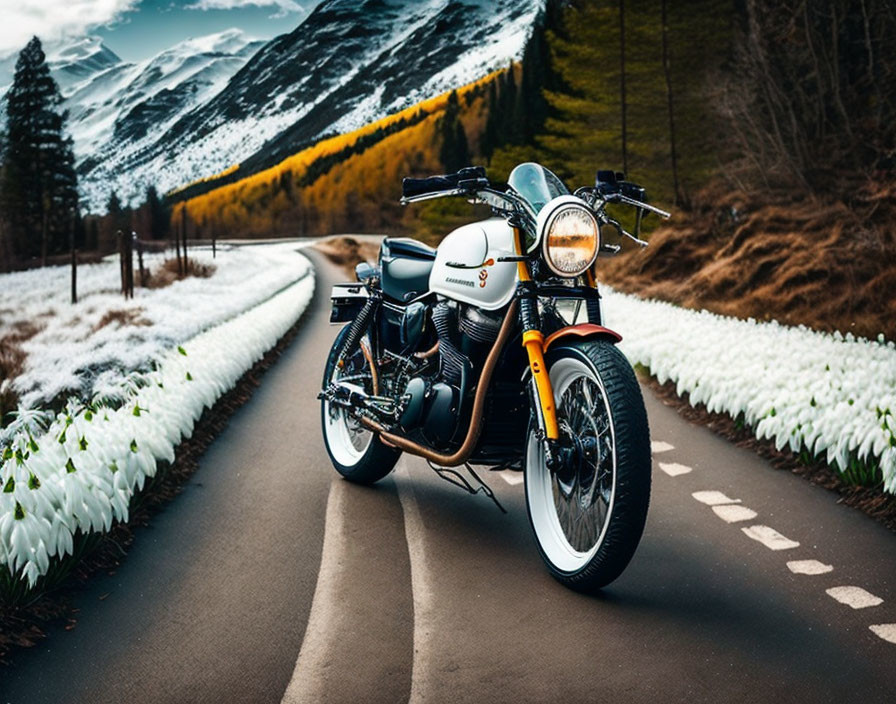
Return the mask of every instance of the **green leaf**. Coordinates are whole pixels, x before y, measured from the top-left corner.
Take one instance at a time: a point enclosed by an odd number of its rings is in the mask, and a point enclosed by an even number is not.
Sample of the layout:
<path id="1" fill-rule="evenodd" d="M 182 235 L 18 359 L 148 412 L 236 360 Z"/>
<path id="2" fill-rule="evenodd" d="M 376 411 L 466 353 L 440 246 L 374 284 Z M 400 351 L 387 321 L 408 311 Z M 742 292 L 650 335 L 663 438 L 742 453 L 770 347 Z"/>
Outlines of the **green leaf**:
<path id="1" fill-rule="evenodd" d="M 88 410 L 87 410 L 84 415 L 84 419 L 88 422 L 92 421 L 94 416 L 92 411 Z"/>
<path id="2" fill-rule="evenodd" d="M 186 374 L 186 379 L 187 381 L 191 381 L 194 379 L 189 371 Z"/>
<path id="3" fill-rule="evenodd" d="M 137 443 L 135 439 L 133 439 L 130 444 L 130 448 L 131 452 L 135 453 L 139 450 L 138 449 Z"/>
<path id="4" fill-rule="evenodd" d="M 86 451 L 86 450 L 88 446 L 88 442 L 86 439 L 86 437 L 82 436 L 79 441 L 79 447 L 81 451 Z"/>
<path id="5" fill-rule="evenodd" d="M 14 518 L 17 520 L 22 520 L 25 516 L 25 512 L 22 506 L 17 502 L 16 503 L 14 513 Z"/>
<path id="6" fill-rule="evenodd" d="M 140 417 L 142 408 L 141 410 L 139 404 L 135 404 L 134 408 L 132 412 L 132 415 L 136 417 Z"/>
<path id="7" fill-rule="evenodd" d="M 32 472 L 29 477 L 28 484 L 29 489 L 34 490 L 39 489 L 41 485 L 40 481 Z"/>
<path id="8" fill-rule="evenodd" d="M 14 479 L 11 475 L 8 480 L 3 489 L 3 493 L 13 493 L 15 489 L 15 483 Z"/>
<path id="9" fill-rule="evenodd" d="M 6 446 L 3 451 L 2 460 L 5 461 L 12 459 L 14 455 L 11 447 Z"/>
<path id="10" fill-rule="evenodd" d="M 182 346 L 178 346 L 177 349 L 177 350 L 181 355 L 186 356 L 187 356 L 187 352 L 185 350 Z"/>
<path id="11" fill-rule="evenodd" d="M 31 452 L 35 453 L 39 451 L 39 447 L 31 435 L 29 435 L 29 440 L 28 445 L 31 451 Z"/>
<path id="12" fill-rule="evenodd" d="M 114 474 L 115 473 L 119 471 L 119 469 L 116 461 L 113 461 L 109 466 L 110 471 Z"/>
<path id="13" fill-rule="evenodd" d="M 65 466 L 67 473 L 74 473 L 77 471 L 72 459 L 73 458 L 68 458 L 67 462 Z"/>
<path id="14" fill-rule="evenodd" d="M 61 433 L 58 439 L 58 440 L 60 444 L 64 444 L 66 441 L 66 435 L 67 429 L 64 429 Z"/>

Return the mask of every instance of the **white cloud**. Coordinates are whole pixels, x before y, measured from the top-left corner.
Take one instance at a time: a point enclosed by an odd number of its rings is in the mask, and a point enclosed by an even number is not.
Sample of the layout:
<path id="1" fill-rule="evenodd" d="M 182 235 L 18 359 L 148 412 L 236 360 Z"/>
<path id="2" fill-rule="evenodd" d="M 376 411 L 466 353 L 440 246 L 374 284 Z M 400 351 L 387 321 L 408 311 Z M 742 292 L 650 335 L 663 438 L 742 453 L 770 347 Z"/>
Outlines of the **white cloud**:
<path id="1" fill-rule="evenodd" d="M 204 10 L 224 10 L 237 9 L 251 7 L 266 7 L 277 8 L 277 13 L 273 16 L 280 17 L 290 13 L 304 12 L 304 8 L 299 3 L 294 0 L 196 0 L 193 4 L 185 6 L 187 9 Z"/>
<path id="2" fill-rule="evenodd" d="M 110 23 L 138 4 L 138 0 L 0 0 L 0 56 L 19 51 L 34 34 L 44 42 L 57 40 L 65 37 L 82 35 L 93 28 Z"/>

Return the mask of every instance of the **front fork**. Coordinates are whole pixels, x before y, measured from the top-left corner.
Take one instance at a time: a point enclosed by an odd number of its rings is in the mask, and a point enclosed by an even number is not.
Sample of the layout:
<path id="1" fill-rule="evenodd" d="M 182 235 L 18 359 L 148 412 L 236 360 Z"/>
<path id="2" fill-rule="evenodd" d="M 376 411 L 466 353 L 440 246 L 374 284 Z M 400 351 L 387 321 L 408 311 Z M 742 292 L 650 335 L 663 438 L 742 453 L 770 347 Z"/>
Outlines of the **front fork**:
<path id="1" fill-rule="evenodd" d="M 518 274 L 520 282 L 518 294 L 520 301 L 519 309 L 522 334 L 522 343 L 526 350 L 534 388 L 534 400 L 537 405 L 536 415 L 539 426 L 538 432 L 543 442 L 548 469 L 554 471 L 559 465 L 559 442 L 561 438 L 553 389 L 544 358 L 544 336 L 542 332 L 538 313 L 536 289 L 529 270 L 527 261 L 520 259 L 518 263 Z M 516 250 L 519 257 L 523 257 L 522 236 L 519 227 L 513 227 Z"/>

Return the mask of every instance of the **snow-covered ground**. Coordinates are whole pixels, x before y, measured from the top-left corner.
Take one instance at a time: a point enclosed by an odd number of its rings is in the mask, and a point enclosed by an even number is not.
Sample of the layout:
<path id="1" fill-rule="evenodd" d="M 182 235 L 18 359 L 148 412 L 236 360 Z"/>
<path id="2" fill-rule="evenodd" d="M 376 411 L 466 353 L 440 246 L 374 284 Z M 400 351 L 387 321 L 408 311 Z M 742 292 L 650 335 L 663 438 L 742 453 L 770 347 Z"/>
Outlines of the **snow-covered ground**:
<path id="1" fill-rule="evenodd" d="M 773 439 L 777 447 L 823 455 L 829 463 L 845 470 L 853 458 L 881 466 L 885 491 L 896 494 L 896 347 L 893 342 L 858 340 L 851 335 L 825 334 L 802 328 L 740 320 L 626 295 L 602 287 L 603 309 L 608 326 L 623 334 L 621 348 L 632 362 L 646 365 L 660 382 L 673 381 L 679 394 L 688 391 L 691 404 L 704 403 L 708 410 L 743 418 L 759 438 Z"/>
<path id="2" fill-rule="evenodd" d="M 136 297 L 133 305 L 143 305 L 143 315 L 156 319 L 162 333 L 135 338 L 132 345 L 146 356 L 132 355 L 129 331 L 118 330 L 117 339 L 105 341 L 112 359 L 130 364 L 130 371 L 103 381 L 119 400 L 112 406 L 72 397 L 64 410 L 49 421 L 40 411 L 22 413 L 10 428 L 0 463 L 0 564 L 32 585 L 47 572 L 52 562 L 72 553 L 74 534 L 107 531 L 114 520 L 127 520 L 130 499 L 156 471 L 158 460 L 172 460 L 175 447 L 191 430 L 204 409 L 211 405 L 294 324 L 311 299 L 314 287 L 313 269 L 292 243 L 227 250 L 216 261 L 220 268 L 213 278 L 193 281 Z M 96 316 L 119 305 L 105 290 L 115 283 L 104 263 L 93 272 L 93 304 L 85 302 L 84 316 Z M 37 310 L 41 308 L 40 298 L 53 296 L 52 269 L 20 277 L 19 295 Z M 66 369 L 57 375 L 66 377 L 74 367 L 60 353 L 50 353 L 51 340 L 45 340 L 30 374 L 52 380 L 57 374 L 49 365 L 50 359 Z M 85 360 L 90 353 L 89 339 L 73 334 L 72 339 L 86 344 L 78 352 Z M 90 323 L 69 325 L 87 333 Z M 54 326 L 63 339 L 69 334 L 64 326 Z M 65 342 L 57 337 L 56 346 L 65 348 Z M 4 301 L 12 294 L 4 285 Z M 56 300 L 51 304 L 60 309 L 64 302 Z"/>
<path id="3" fill-rule="evenodd" d="M 135 298 L 126 301 L 119 292 L 119 266 L 117 257 L 110 257 L 102 263 L 78 267 L 78 304 L 70 305 L 69 267 L 50 267 L 0 276 L 0 339 L 21 323 L 42 325 L 41 331 L 21 345 L 27 356 L 24 373 L 11 382 L 24 408 L 38 408 L 61 394 L 78 394 L 82 400 L 110 393 L 131 370 L 145 369 L 152 357 L 253 306 L 305 275 L 308 270 L 307 260 L 295 252 L 296 244 L 248 247 L 219 247 L 216 259 L 208 249 L 191 249 L 190 258 L 217 268 L 209 279 L 187 278 L 162 289 L 135 288 Z M 105 316 L 117 310 L 132 321 L 127 325 L 111 322 L 99 328 Z M 166 255 L 147 255 L 144 262 L 149 269 L 159 266 Z"/>

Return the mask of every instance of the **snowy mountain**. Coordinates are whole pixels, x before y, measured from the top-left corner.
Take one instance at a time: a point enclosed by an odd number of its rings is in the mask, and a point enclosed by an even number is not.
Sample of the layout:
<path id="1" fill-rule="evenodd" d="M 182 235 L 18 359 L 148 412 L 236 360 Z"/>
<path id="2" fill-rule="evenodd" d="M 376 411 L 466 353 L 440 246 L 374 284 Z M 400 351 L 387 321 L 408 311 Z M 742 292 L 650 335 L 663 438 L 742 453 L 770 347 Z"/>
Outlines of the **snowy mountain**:
<path id="1" fill-rule="evenodd" d="M 73 85 L 121 62 L 120 58 L 97 37 L 83 37 L 77 39 L 46 44 L 43 47 L 49 67 L 63 94 Z M 0 95 L 5 95 L 13 80 L 18 53 L 14 53 L 0 58 Z"/>
<path id="2" fill-rule="evenodd" d="M 136 150 L 165 149 L 166 130 L 181 117 L 219 92 L 229 80 L 264 43 L 249 38 L 238 30 L 229 30 L 218 34 L 182 42 L 145 61 L 134 64 L 121 62 L 75 86 L 67 93 L 65 106 L 69 111 L 69 127 L 73 135 L 78 166 L 89 203 L 96 209 L 96 198 L 104 202 L 112 185 L 99 183 L 92 176 L 98 165 L 117 156 L 115 164 L 120 164 L 120 158 Z M 118 179 L 127 183 L 129 175 L 122 171 Z M 126 197 L 139 195 L 132 188 Z"/>
<path id="3" fill-rule="evenodd" d="M 94 37 L 85 37 L 60 45 L 52 46 L 46 51 L 48 64 L 61 92 L 65 95 L 74 85 L 90 78 L 106 70 L 122 63 L 121 59 L 98 38 Z"/>
<path id="4" fill-rule="evenodd" d="M 437 94 L 473 81 L 519 57 L 544 0 L 323 0 L 295 30 L 265 43 L 254 42 L 236 30 L 184 42 L 138 65 L 121 61 L 98 41 L 89 39 L 53 52 L 52 65 L 67 101 L 84 205 L 101 213 L 113 188 L 126 203 L 141 200 L 149 184 L 164 192 L 240 163 L 251 170 L 269 165 L 323 136 L 348 131 Z"/>
<path id="5" fill-rule="evenodd" d="M 123 171 L 110 178 L 108 169 L 97 169 L 106 159 L 120 157 L 136 150 L 166 150 L 165 139 L 168 128 L 182 116 L 220 92 L 227 82 L 265 42 L 249 37 L 239 30 L 232 29 L 220 33 L 184 41 L 149 59 L 136 63 L 124 62 L 97 38 L 89 37 L 45 46 L 47 62 L 64 98 L 63 108 L 69 112 L 67 127 L 73 138 L 84 204 L 95 212 L 102 210 L 112 189 L 123 191 L 132 199 L 143 195 L 146 185 L 156 182 L 152 174 L 133 174 Z M 0 64 L 0 85 L 11 85 L 16 57 L 12 56 Z M 2 106 L 5 120 L 5 99 Z"/>
<path id="6" fill-rule="evenodd" d="M 134 146 L 104 148 L 82 173 L 85 193 L 93 204 L 103 202 L 113 181 L 124 198 L 138 197 L 150 182 L 163 191 L 218 172 L 237 163 L 261 167 L 277 161 L 326 134 L 344 132 L 429 97 L 474 80 L 520 56 L 543 0 L 324 0 L 295 31 L 271 40 L 213 97 L 169 126 L 162 138 Z M 120 174 L 130 174 L 126 183 Z"/>

